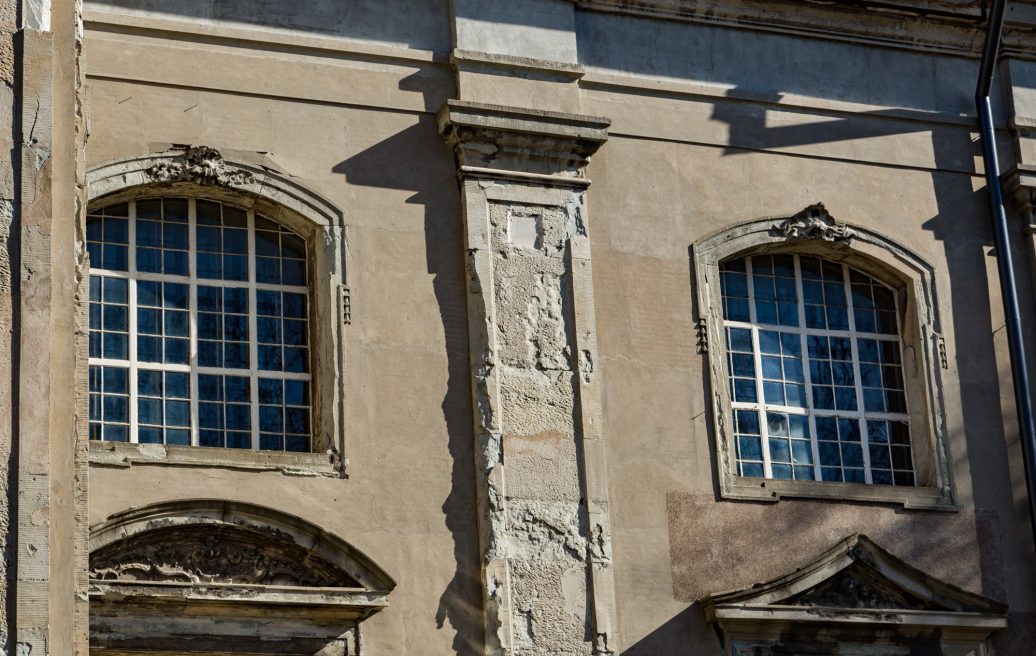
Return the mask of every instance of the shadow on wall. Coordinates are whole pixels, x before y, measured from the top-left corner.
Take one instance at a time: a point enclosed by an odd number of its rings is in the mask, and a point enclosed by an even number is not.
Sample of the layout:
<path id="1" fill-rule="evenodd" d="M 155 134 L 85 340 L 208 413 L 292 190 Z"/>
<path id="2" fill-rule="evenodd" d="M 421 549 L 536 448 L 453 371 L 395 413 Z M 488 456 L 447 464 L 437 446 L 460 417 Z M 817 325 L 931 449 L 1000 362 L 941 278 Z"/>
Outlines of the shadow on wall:
<path id="1" fill-rule="evenodd" d="M 450 492 L 442 506 L 446 526 L 453 536 L 456 572 L 441 594 L 434 620 L 440 630 L 448 621 L 454 632 L 453 649 L 455 654 L 473 656 L 484 653 L 479 556 L 476 519 L 474 445 L 469 370 L 463 234 L 461 227 L 461 213 L 452 153 L 439 136 L 433 116 L 421 115 L 415 124 L 337 164 L 332 171 L 343 176 L 348 184 L 416 192 L 406 202 L 424 206 L 427 271 L 433 275 L 433 289 L 441 317 L 447 361 L 447 388 L 441 407 L 449 438 L 448 447 L 452 468 Z M 425 157 L 415 157 L 415 153 L 436 156 L 430 161 Z"/>
<path id="2" fill-rule="evenodd" d="M 717 634 L 706 624 L 703 613 L 697 604 L 693 604 L 650 633 L 635 644 L 622 652 L 622 656 L 656 656 L 664 654 L 692 654 L 721 653 L 722 645 Z"/>
<path id="3" fill-rule="evenodd" d="M 437 0 L 406 0 L 391 2 L 384 0 L 311 0 L 305 3 L 284 2 L 279 0 L 99 0 L 87 3 L 88 9 L 92 6 L 134 10 L 163 15 L 173 15 L 185 18 L 236 22 L 242 24 L 294 30 L 357 39 L 392 43 L 442 53 L 449 52 L 452 41 L 448 3 Z"/>

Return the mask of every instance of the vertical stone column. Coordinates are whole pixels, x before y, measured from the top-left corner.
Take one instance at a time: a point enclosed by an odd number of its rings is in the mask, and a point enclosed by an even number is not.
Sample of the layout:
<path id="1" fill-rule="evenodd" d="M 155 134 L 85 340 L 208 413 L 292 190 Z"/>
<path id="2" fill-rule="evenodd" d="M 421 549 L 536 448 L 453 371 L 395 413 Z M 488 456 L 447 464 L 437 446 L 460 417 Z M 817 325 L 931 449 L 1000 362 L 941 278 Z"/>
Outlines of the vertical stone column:
<path id="1" fill-rule="evenodd" d="M 9 457 L 4 513 L 10 520 L 6 536 L 6 654 L 87 654 L 86 561 L 87 557 L 86 446 L 87 389 L 85 347 L 86 319 L 84 294 L 87 265 L 83 244 L 83 165 L 84 123 L 81 110 L 79 58 L 82 31 L 80 2 L 51 3 L 47 0 L 14 2 L 2 7 L 18 6 L 19 21 L 8 53 L 0 43 L 0 55 L 13 55 L 13 87 L 17 92 L 10 125 L 12 198 L 9 215 L 0 206 L 0 239 L 8 237 L 0 263 L 0 324 L 11 328 L 2 332 L 3 357 L 11 363 L 0 386 L 3 449 Z"/>
<path id="2" fill-rule="evenodd" d="M 438 114 L 440 130 L 458 159 L 466 235 L 468 304 L 478 493 L 487 654 L 613 654 L 614 602 L 604 449 L 600 428 L 600 409 L 590 257 L 584 169 L 590 157 L 607 138 L 607 119 L 451 101 Z"/>

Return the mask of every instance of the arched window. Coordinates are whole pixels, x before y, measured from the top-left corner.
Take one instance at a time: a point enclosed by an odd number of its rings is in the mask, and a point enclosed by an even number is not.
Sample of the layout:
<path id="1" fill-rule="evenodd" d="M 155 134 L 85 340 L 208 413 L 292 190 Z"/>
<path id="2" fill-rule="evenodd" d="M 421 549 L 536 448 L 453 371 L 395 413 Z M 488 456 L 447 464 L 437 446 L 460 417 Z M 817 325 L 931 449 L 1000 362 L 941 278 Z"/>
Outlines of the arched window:
<path id="1" fill-rule="evenodd" d="M 947 367 L 945 342 L 941 337 L 934 268 L 900 244 L 863 226 L 839 223 L 818 203 L 791 217 L 763 219 L 734 226 L 701 239 L 693 245 L 699 348 L 706 357 L 719 490 L 723 498 L 777 501 L 785 496 L 902 503 L 906 507 L 955 508 L 940 368 Z"/>
<path id="2" fill-rule="evenodd" d="M 309 451 L 312 446 L 312 410 L 308 252 L 305 239 L 290 229 L 249 209 L 213 200 L 167 196 L 130 200 L 90 210 L 87 223 L 87 245 L 90 257 L 89 318 L 90 436 L 93 440 L 283 451 Z"/>
<path id="3" fill-rule="evenodd" d="M 750 477 L 914 486 L 914 478 L 896 291 L 846 264 L 798 254 L 742 256 L 720 263 L 726 353 L 738 474 Z"/>

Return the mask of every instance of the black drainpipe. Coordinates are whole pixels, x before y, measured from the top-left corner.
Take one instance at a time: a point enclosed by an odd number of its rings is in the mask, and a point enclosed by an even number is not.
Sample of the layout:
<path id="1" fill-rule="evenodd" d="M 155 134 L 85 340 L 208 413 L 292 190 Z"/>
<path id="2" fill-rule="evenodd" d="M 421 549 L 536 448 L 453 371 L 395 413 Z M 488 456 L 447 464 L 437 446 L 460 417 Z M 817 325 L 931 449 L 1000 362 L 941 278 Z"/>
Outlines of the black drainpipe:
<path id="1" fill-rule="evenodd" d="M 1001 186 L 990 97 L 990 93 L 1002 35 L 1007 0 L 994 0 L 989 16 L 987 32 L 976 92 L 976 103 L 980 124 L 980 131 L 986 179 L 992 213 L 994 238 L 1005 316 L 1028 493 L 1030 525 L 1036 538 L 1036 432 L 1027 363 L 1007 220 Z"/>

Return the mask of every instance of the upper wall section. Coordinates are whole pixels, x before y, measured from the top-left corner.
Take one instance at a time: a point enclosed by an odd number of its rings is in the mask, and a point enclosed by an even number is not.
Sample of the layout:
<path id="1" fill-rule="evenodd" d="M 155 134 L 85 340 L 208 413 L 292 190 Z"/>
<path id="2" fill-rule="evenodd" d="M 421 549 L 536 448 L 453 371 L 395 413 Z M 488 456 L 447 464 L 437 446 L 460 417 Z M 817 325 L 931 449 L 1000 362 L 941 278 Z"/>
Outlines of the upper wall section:
<path id="1" fill-rule="evenodd" d="M 423 50 L 448 53 L 452 43 L 448 3 L 437 0 L 408 0 L 404 3 L 386 2 L 382 0 L 311 0 L 307 2 L 282 2 L 271 0 L 101 0 L 86 2 L 87 10 L 104 10 L 207 22 L 236 23 L 249 26 L 292 30 L 359 40 L 381 42 Z"/>

